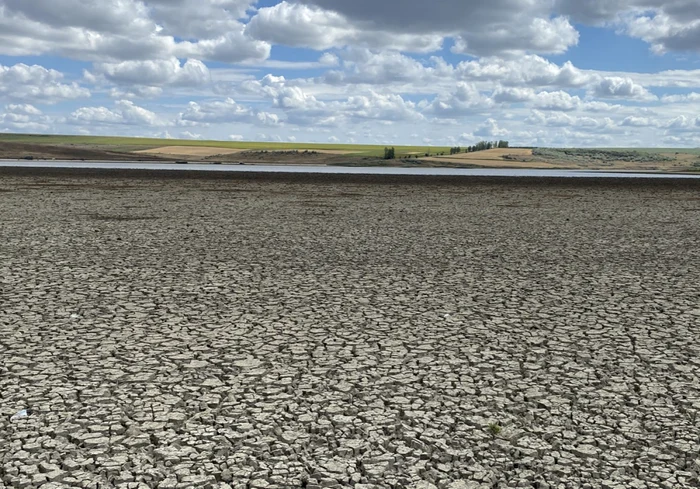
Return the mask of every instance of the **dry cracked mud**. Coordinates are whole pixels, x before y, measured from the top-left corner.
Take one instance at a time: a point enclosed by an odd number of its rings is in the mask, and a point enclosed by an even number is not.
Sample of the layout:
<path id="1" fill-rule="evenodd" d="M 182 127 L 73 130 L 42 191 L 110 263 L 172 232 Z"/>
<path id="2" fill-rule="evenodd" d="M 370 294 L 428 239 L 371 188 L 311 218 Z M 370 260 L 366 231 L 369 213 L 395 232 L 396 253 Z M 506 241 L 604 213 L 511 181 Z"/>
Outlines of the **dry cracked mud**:
<path id="1" fill-rule="evenodd" d="M 414 184 L 349 181 L 231 177 L 225 180 L 4 174 L 0 180 L 0 488 L 12 488 L 357 488 L 475 489 L 480 488 L 698 488 L 700 465 L 700 338 L 700 186 L 687 183 L 491 180 Z M 25 407 L 35 410 L 28 418 L 11 421 L 9 417 Z"/>

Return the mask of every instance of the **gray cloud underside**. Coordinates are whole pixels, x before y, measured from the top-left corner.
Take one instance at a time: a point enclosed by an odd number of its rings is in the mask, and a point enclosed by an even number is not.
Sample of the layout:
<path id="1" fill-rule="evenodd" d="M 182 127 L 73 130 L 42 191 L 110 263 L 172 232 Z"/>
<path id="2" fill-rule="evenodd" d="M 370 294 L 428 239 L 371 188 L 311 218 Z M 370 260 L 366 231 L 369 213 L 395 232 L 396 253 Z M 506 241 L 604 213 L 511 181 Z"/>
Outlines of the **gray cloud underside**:
<path id="1" fill-rule="evenodd" d="M 579 42 L 579 35 L 572 23 L 607 24 L 631 36 L 643 39 L 656 51 L 700 51 L 700 2 L 685 0 L 554 0 L 545 2 L 528 0 L 442 0 L 406 2 L 402 0 L 355 0 L 348 2 L 333 0 L 311 0 L 283 1 L 274 6 L 256 9 L 254 0 L 123 0 L 116 2 L 86 2 L 82 0 L 0 0 L 0 53 L 8 55 L 52 54 L 90 61 L 124 61 L 178 58 L 191 58 L 233 63 L 268 59 L 273 44 L 304 47 L 320 50 L 350 46 L 417 52 L 433 52 L 440 49 L 448 38 L 453 39 L 454 52 L 478 56 L 514 56 L 526 53 L 563 53 Z"/>

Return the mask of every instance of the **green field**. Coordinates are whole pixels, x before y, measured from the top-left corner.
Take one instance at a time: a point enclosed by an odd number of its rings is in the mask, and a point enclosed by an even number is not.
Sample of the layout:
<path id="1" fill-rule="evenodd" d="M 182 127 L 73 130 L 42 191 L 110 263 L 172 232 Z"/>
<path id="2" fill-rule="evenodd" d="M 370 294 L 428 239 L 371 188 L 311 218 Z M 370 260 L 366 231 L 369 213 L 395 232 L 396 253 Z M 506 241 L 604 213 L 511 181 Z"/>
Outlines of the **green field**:
<path id="1" fill-rule="evenodd" d="M 169 146 L 212 147 L 253 150 L 330 150 L 343 151 L 360 156 L 384 156 L 385 145 L 360 145 L 325 143 L 294 143 L 254 142 L 186 140 L 123 137 L 79 136 L 43 135 L 0 134 L 0 143 L 8 142 L 43 145 L 72 145 L 86 147 L 95 147 L 129 151 Z M 397 156 L 419 153 L 423 156 L 427 153 L 433 155 L 442 153 L 449 154 L 450 147 L 412 146 L 395 146 Z"/>

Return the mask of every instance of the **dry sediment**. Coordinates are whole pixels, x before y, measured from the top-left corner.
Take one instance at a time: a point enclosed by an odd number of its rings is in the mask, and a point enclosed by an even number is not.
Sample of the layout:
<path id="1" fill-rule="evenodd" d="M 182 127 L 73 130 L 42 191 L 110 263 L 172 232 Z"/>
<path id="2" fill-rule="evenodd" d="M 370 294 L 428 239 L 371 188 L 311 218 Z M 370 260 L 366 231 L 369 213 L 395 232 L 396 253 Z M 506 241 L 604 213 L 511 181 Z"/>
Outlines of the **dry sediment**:
<path id="1" fill-rule="evenodd" d="M 134 173 L 31 174 L 3 169 L 0 184 L 0 488 L 210 488 L 322 487 L 455 489 L 497 487 L 575 488 L 698 487 L 700 445 L 698 365 L 700 310 L 700 194 L 694 182 L 560 180 L 430 179 L 428 184 L 394 177 L 266 175 L 137 177 Z M 10 422 L 9 416 L 26 407 L 36 410 L 28 419 Z"/>

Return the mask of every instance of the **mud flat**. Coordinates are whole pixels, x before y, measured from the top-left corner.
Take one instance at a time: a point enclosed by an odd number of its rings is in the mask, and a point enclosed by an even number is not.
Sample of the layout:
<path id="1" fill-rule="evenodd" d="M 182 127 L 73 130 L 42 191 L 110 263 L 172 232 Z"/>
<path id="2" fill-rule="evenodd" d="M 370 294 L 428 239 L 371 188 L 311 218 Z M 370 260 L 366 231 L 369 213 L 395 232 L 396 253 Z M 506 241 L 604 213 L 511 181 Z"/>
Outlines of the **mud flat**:
<path id="1" fill-rule="evenodd" d="M 481 179 L 418 179 L 364 176 L 234 175 L 223 178 L 130 174 L 33 175 L 4 171 L 0 181 L 0 488 L 248 488 L 323 487 L 452 489 L 502 487 L 581 488 L 697 487 L 700 467 L 700 338 L 696 332 L 700 321 L 700 186 L 697 182 Z M 25 407 L 35 411 L 27 418 L 10 422 L 11 416 Z"/>

